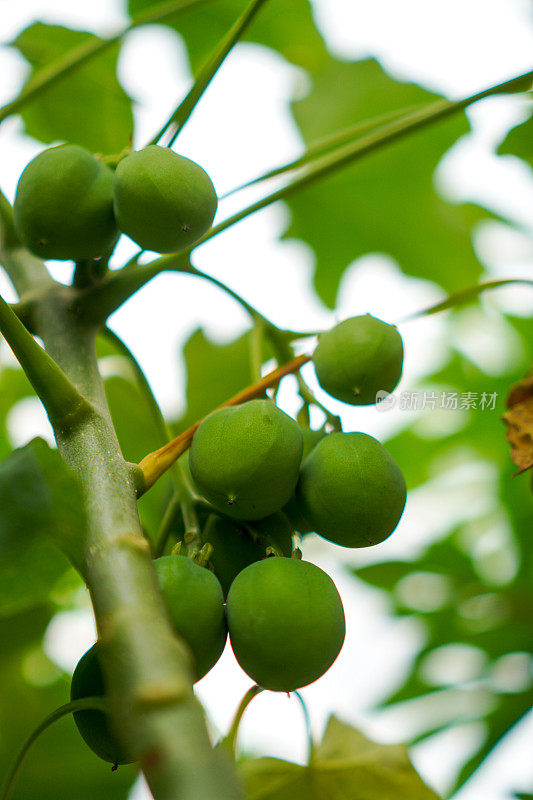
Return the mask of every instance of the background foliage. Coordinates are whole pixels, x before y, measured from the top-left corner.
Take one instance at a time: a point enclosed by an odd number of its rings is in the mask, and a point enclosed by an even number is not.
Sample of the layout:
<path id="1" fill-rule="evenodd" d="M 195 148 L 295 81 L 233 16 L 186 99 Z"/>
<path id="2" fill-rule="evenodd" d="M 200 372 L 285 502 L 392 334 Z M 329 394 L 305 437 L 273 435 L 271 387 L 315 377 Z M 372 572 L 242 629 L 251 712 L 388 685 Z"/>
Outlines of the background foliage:
<path id="1" fill-rule="evenodd" d="M 459 427 L 427 435 L 419 422 L 399 432 L 387 443 L 413 490 L 430 486 L 435 479 L 470 463 L 490 466 L 491 502 L 457 523 L 408 561 L 387 560 L 354 569 L 354 580 L 363 581 L 387 595 L 390 614 L 419 620 L 424 632 L 423 643 L 399 685 L 381 701 L 382 707 L 400 704 L 407 715 L 426 709 L 412 741 L 421 741 L 436 732 L 476 719 L 483 724 L 483 736 L 457 776 L 455 788 L 464 783 L 510 728 L 531 708 L 531 639 L 533 558 L 530 544 L 532 498 L 527 475 L 515 478 L 500 418 L 508 389 L 532 367 L 533 323 L 529 318 L 506 316 L 481 299 L 475 312 L 447 312 L 450 342 L 445 366 L 421 380 L 420 390 L 499 393 L 495 412 L 472 410 L 462 415 Z M 474 205 L 454 205 L 438 193 L 433 174 L 443 155 L 470 127 L 464 114 L 372 156 L 289 200 L 290 222 L 283 236 L 304 241 L 315 255 L 314 288 L 324 304 L 334 307 L 343 273 L 359 256 L 376 251 L 393 257 L 405 275 L 423 277 L 450 293 L 487 277 L 472 242 L 479 222 L 499 218 L 493 211 Z M 48 711 L 68 698 L 68 679 L 42 652 L 42 634 L 56 611 L 78 605 L 82 590 L 78 579 L 47 538 L 31 536 L 41 531 L 66 536 L 83 519 L 67 472 L 57 463 L 43 473 L 41 463 L 54 457 L 39 441 L 11 456 L 5 418 L 32 391 L 21 371 L 5 365 L 0 374 L 0 520 L 0 636 L 2 687 L 0 702 L 0 772 L 4 772 L 21 739 Z M 359 121 L 396 109 L 421 105 L 436 99 L 427 89 L 393 79 L 376 60 L 341 61 L 328 52 L 305 0 L 271 0 L 247 37 L 274 50 L 308 72 L 311 87 L 307 96 L 292 103 L 291 112 L 306 144 Z M 116 79 L 118 45 L 27 106 L 21 115 L 26 133 L 44 144 L 66 139 L 107 155 L 127 146 L 133 128 L 132 101 Z M 108 798 L 108 767 L 90 753 L 75 734 L 72 720 L 62 720 L 36 746 L 15 791 L 15 800 L 29 797 L 37 784 L 43 799 L 66 795 L 74 784 L 77 798 Z M 227 344 L 212 342 L 198 329 L 186 344 L 187 406 L 182 419 L 170 421 L 178 431 L 250 382 L 249 344 L 247 335 Z M 134 462 L 161 443 L 126 362 L 103 342 L 101 356 L 114 365 L 106 387 L 124 456 Z M 221 0 L 181 18 L 175 27 L 185 42 L 193 74 L 242 8 L 239 0 Z M 498 324 L 513 343 L 515 357 L 489 377 L 457 343 L 466 320 Z M 25 29 L 12 44 L 31 65 L 32 74 L 92 35 L 38 22 Z M 503 157 L 513 155 L 533 166 L 533 115 L 512 129 L 497 151 Z M 163 480 L 140 504 L 142 523 L 154 538 L 169 489 Z M 134 768 L 121 768 L 113 779 L 113 798 L 126 797 L 135 773 Z M 473 664 L 461 679 L 446 670 L 451 658 L 454 664 Z M 263 797 L 300 797 L 275 782 L 276 789 Z M 145 0 L 129 0 L 132 15 L 153 5 Z M 330 787 L 328 797 L 342 797 L 342 786 Z M 70 496 L 68 507 L 57 503 L 57 496 Z"/>

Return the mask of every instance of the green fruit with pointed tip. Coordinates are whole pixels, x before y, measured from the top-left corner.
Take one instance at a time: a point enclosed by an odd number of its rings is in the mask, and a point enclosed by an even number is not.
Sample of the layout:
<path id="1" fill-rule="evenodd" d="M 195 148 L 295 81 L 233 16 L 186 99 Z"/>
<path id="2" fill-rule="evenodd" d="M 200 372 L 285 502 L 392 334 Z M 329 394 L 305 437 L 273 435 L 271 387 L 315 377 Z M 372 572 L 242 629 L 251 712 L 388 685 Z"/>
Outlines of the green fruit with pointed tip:
<path id="1" fill-rule="evenodd" d="M 403 343 L 397 328 L 367 314 L 347 319 L 321 335 L 313 355 L 313 360 L 319 384 L 329 395 L 348 404 L 357 405 L 375 404 L 380 392 L 391 393 L 400 380 L 403 362 Z"/>
<path id="2" fill-rule="evenodd" d="M 119 235 L 113 211 L 113 173 L 105 164 L 83 148 L 75 145 L 63 145 L 44 150 L 28 164 L 22 173 L 18 183 L 14 205 L 14 221 L 22 241 L 31 252 L 43 258 L 78 261 L 100 257 L 113 245 Z"/>
<path id="3" fill-rule="evenodd" d="M 332 433 L 316 445 L 302 465 L 296 494 L 299 506 L 315 532 L 334 543 L 348 547 L 365 547 L 380 543 L 394 531 L 402 515 L 406 499 L 406 488 L 403 476 L 395 461 L 379 441 L 365 433 Z"/>
<path id="4" fill-rule="evenodd" d="M 73 713 L 74 720 L 82 737 L 88 746 L 102 759 L 114 764 L 127 764 L 133 762 L 125 756 L 123 749 L 111 731 L 106 713 L 98 710 L 84 710 Z M 100 644 L 98 641 L 82 656 L 73 673 L 71 685 L 71 701 L 90 697 L 105 697 L 105 691 L 104 679 L 99 660 Z"/>
<path id="5" fill-rule="evenodd" d="M 219 579 L 226 597 L 234 578 L 245 568 L 251 564 L 266 557 L 266 547 L 275 546 L 283 556 L 290 557 L 292 550 L 292 528 L 287 518 L 279 511 L 264 519 L 246 524 L 213 514 L 209 517 L 203 532 L 203 540 L 213 545 L 213 551 L 209 559 L 215 575 Z"/>
<path id="6" fill-rule="evenodd" d="M 164 253 L 178 251 L 196 242 L 210 227 L 217 209 L 217 196 L 212 182 L 205 170 L 195 162 L 164 147 L 152 145 L 130 154 L 119 162 L 115 174 L 114 208 L 119 228 L 143 249 Z"/>
<path id="7" fill-rule="evenodd" d="M 249 566 L 236 577 L 230 589 L 227 601 L 227 616 L 232 648 L 241 667 L 253 680 L 266 689 L 288 692 L 310 684 L 326 672 L 335 660 L 343 644 L 345 633 L 345 622 L 342 602 L 332 579 L 318 567 L 310 563 L 293 558 L 272 557 Z"/>
<path id="8" fill-rule="evenodd" d="M 206 568 L 200 566 L 187 557 L 178 555 L 169 555 L 158 558 L 153 562 L 159 584 L 171 623 L 178 634 L 190 647 L 194 659 L 196 680 L 201 679 L 217 662 L 224 648 L 227 636 L 224 609 L 224 598 L 221 585 L 216 576 Z"/>
<path id="9" fill-rule="evenodd" d="M 302 433 L 297 423 L 269 400 L 253 400 L 238 406 L 220 409 L 209 415 L 199 426 L 193 438 L 189 456 L 191 474 L 200 492 L 216 507 L 232 518 L 243 520 L 257 520 L 278 511 L 288 500 L 296 485 L 303 447 Z"/>

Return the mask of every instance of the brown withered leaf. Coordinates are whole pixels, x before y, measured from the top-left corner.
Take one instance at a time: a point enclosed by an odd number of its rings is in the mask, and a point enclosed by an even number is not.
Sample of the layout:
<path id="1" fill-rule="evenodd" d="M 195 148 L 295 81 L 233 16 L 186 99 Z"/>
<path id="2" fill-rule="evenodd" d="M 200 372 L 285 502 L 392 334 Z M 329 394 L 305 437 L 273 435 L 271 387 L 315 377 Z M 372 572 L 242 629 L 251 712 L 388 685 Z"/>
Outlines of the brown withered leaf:
<path id="1" fill-rule="evenodd" d="M 507 427 L 506 437 L 511 446 L 511 458 L 519 468 L 517 475 L 533 466 L 533 374 L 530 375 L 513 385 L 507 399 L 507 411 L 503 414 L 503 419 Z"/>

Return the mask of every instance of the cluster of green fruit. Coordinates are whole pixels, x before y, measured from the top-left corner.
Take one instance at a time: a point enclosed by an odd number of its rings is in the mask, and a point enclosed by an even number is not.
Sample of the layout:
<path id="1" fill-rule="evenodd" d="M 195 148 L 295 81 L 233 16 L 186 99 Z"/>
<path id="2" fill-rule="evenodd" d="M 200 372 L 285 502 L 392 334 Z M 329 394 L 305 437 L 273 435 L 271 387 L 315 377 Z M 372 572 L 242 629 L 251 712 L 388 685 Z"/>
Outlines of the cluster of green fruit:
<path id="1" fill-rule="evenodd" d="M 317 566 L 299 559 L 300 550 L 293 550 L 293 534 L 313 531 L 332 542 L 348 547 L 365 547 L 384 541 L 398 525 L 406 500 L 406 485 L 397 464 L 379 441 L 363 433 L 333 433 L 306 431 L 267 398 L 213 411 L 199 426 L 192 441 L 189 457 L 190 472 L 198 490 L 212 510 L 203 517 L 202 544 L 210 547 L 206 566 L 180 554 L 164 556 L 153 562 L 172 627 L 191 648 L 196 680 L 204 676 L 220 657 L 228 634 L 238 663 L 256 683 L 270 690 L 288 692 L 313 682 L 328 670 L 342 648 L 345 634 L 344 606 L 332 579 Z M 401 375 L 403 356 L 402 341 L 395 327 L 367 315 L 348 319 L 320 337 L 313 358 L 320 385 L 333 396 L 356 405 L 374 403 L 379 392 L 392 392 Z M 85 741 L 103 758 L 121 764 L 124 755 L 108 729 L 105 713 L 82 711 L 74 716 Z M 72 699 L 103 694 L 103 682 L 97 656 L 98 643 L 80 660 L 72 681 Z"/>
<path id="2" fill-rule="evenodd" d="M 152 145 L 121 158 L 114 171 L 99 158 L 77 145 L 62 145 L 44 150 L 26 166 L 19 180 L 14 205 L 15 224 L 22 242 L 33 253 L 43 258 L 80 261 L 100 258 L 110 252 L 121 232 L 125 233 L 142 248 L 162 253 L 178 251 L 196 242 L 211 226 L 217 207 L 217 196 L 209 176 L 198 164 L 163 147 Z"/>

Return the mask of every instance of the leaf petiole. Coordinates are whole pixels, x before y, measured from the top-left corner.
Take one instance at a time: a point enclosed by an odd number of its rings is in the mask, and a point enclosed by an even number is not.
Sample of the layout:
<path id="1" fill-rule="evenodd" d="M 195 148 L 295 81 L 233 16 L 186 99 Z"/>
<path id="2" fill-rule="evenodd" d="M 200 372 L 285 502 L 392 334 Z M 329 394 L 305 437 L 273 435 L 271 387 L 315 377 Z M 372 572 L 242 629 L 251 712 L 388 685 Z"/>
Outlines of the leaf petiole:
<path id="1" fill-rule="evenodd" d="M 10 795 L 16 778 L 23 762 L 29 750 L 39 736 L 51 726 L 56 721 L 72 713 L 88 709 L 101 711 L 105 712 L 106 708 L 105 700 L 101 697 L 90 697 L 72 701 L 59 707 L 45 718 L 41 724 L 31 733 L 24 743 L 16 757 L 9 771 L 4 785 L 0 793 L 0 800 L 8 800 Z"/>

